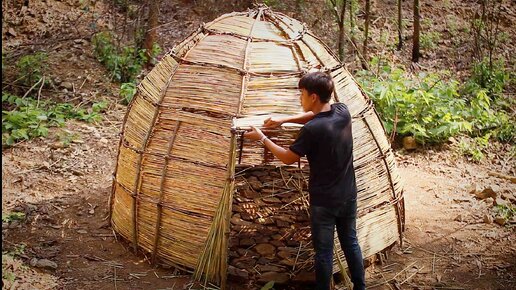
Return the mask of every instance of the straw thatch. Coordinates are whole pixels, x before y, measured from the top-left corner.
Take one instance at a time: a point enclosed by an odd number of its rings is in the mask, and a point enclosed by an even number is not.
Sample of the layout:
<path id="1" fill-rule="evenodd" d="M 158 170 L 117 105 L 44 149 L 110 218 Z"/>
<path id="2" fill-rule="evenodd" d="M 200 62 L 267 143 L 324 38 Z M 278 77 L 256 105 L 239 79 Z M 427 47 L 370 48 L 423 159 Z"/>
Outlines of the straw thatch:
<path id="1" fill-rule="evenodd" d="M 349 73 L 328 48 L 299 22 L 282 14 L 261 7 L 248 12 L 226 14 L 203 26 L 169 52 L 139 85 L 137 94 L 129 106 L 123 124 L 110 204 L 111 223 L 116 232 L 131 242 L 134 248 L 149 253 L 153 262 L 161 262 L 195 272 L 196 277 L 224 285 L 226 277 L 228 244 L 235 163 L 257 165 L 266 163 L 280 165 L 261 145 L 242 138 L 242 131 L 249 125 L 258 125 L 267 114 L 295 114 L 300 112 L 297 81 L 304 72 L 315 69 L 326 71 L 333 76 L 336 86 L 334 100 L 346 103 L 351 111 L 353 124 L 355 166 L 357 176 L 359 216 L 357 225 L 360 243 L 365 257 L 373 255 L 391 245 L 401 238 L 404 221 L 402 189 L 393 154 L 380 121 L 369 98 L 364 94 Z M 286 125 L 270 133 L 271 139 L 282 146 L 292 142 L 299 127 Z M 339 248 L 334 271 L 339 271 L 338 261 L 345 261 Z"/>

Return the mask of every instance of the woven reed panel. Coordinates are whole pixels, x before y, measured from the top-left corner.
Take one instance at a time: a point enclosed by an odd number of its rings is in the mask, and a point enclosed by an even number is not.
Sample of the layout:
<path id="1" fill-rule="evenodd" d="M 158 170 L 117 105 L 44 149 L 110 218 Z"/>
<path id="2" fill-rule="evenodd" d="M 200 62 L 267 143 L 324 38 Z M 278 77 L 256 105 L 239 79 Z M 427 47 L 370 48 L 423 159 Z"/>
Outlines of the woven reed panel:
<path id="1" fill-rule="evenodd" d="M 111 221 L 116 232 L 132 243 L 134 247 L 150 253 L 155 260 L 195 271 L 197 277 L 204 276 L 209 281 L 224 285 L 227 265 L 227 237 L 231 204 L 235 163 L 258 165 L 267 164 L 280 165 L 258 142 L 241 139 L 240 131 L 231 131 L 235 118 L 246 118 L 272 114 L 295 114 L 300 112 L 298 80 L 307 70 L 323 70 L 331 74 L 335 82 L 335 94 L 332 100 L 344 102 L 350 110 L 353 119 L 354 163 L 357 177 L 359 217 L 357 222 L 358 236 L 365 257 L 370 256 L 390 246 L 401 237 L 404 217 L 401 180 L 383 127 L 371 102 L 330 49 L 298 21 L 264 7 L 247 12 L 226 14 L 201 27 L 170 51 L 139 85 L 137 94 L 129 106 L 123 125 L 111 199 Z M 288 146 L 295 138 L 299 127 L 285 125 L 283 129 L 271 132 L 270 139 L 283 146 Z M 338 256 L 344 261 L 343 253 L 338 249 Z M 336 263 L 333 271 L 339 271 Z"/>

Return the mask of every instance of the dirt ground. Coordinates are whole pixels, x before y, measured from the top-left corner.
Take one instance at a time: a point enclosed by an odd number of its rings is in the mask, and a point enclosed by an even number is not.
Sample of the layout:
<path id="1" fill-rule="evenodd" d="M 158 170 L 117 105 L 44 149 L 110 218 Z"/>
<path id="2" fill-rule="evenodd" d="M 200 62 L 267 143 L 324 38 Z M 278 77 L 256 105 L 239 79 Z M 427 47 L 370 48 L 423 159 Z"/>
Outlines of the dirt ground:
<path id="1" fill-rule="evenodd" d="M 37 260 L 49 260 L 56 263 L 54 267 L 29 267 L 38 271 L 29 275 L 20 275 L 16 281 L 20 288 L 4 285 L 4 289 L 29 289 L 31 284 L 45 277 L 58 285 L 47 289 L 186 289 L 191 286 L 190 276 L 173 269 L 151 267 L 144 254 L 134 255 L 126 241 L 118 240 L 108 225 L 108 199 L 118 140 L 118 128 L 124 113 L 123 108 L 114 108 L 102 123 L 97 125 L 69 122 L 67 129 L 77 133 L 75 141 L 65 148 L 54 138 L 28 141 L 2 153 L 2 213 L 15 211 L 25 213 L 25 219 L 2 224 L 3 251 L 14 252 L 22 246 L 22 252 L 15 257 L 25 265 L 34 265 Z M 491 172 L 500 171 L 505 165 L 475 164 L 453 156 L 453 151 L 408 153 L 397 151 L 400 172 L 405 183 L 406 229 L 403 247 L 395 246 L 382 263 L 374 264 L 367 269 L 367 283 L 370 289 L 514 289 L 516 285 L 516 236 L 514 219 L 503 226 L 486 220 L 485 216 L 494 216 L 493 198 L 477 199 L 470 192 L 474 186 L 478 192 L 491 186 L 498 196 L 498 202 L 516 202 L 516 185 L 508 180 L 490 176 Z M 234 283 L 231 289 L 250 289 Z M 514 166 L 513 158 L 505 166 Z"/>
<path id="2" fill-rule="evenodd" d="M 66 101 L 76 104 L 86 104 L 107 98 L 110 103 L 101 123 L 93 124 L 70 121 L 65 128 L 53 128 L 48 138 L 21 142 L 12 148 L 2 150 L 2 215 L 20 211 L 24 216 L 2 224 L 2 264 L 13 276 L 2 276 L 3 289 L 198 289 L 187 274 L 171 268 L 152 267 L 143 253 L 135 255 L 126 241 L 118 239 L 108 225 L 108 201 L 121 124 L 126 107 L 117 103 L 116 85 L 110 82 L 105 70 L 93 57 L 89 36 L 92 32 L 91 23 L 108 29 L 119 26 L 122 16 L 111 10 L 107 1 L 46 0 L 42 1 L 3 1 L 3 48 L 16 50 L 15 56 L 44 49 L 49 53 L 51 76 L 57 87 L 42 91 L 42 97 Z M 406 227 L 403 246 L 397 245 L 384 257 L 367 269 L 367 289 L 516 289 L 516 220 L 497 220 L 497 204 L 516 204 L 516 184 L 499 175 L 516 176 L 516 155 L 507 146 L 493 144 L 484 162 L 472 163 L 456 154 L 457 143 L 453 140 L 441 149 L 427 148 L 409 152 L 396 150 L 398 165 L 405 184 Z M 222 13 L 242 9 L 232 1 L 211 11 L 212 15 L 207 15 L 209 7 L 182 0 L 168 2 L 162 7 L 160 23 L 168 24 L 159 29 L 160 44 L 167 50 L 195 29 L 203 21 L 209 21 Z M 421 61 L 426 68 L 448 63 L 446 50 L 436 49 Z M 424 3 L 427 17 L 440 24 L 440 10 L 452 9 L 428 3 Z M 444 1 L 457 9 L 457 25 L 461 25 L 460 14 L 466 14 L 470 1 Z M 307 18 L 306 22 L 317 33 L 330 29 L 328 22 Z M 437 45 L 453 49 L 452 55 L 464 55 L 460 41 L 450 46 L 443 37 Z M 393 31 L 380 11 L 388 11 L 379 5 L 377 23 L 387 31 Z M 259 289 L 259 285 L 245 285 L 232 281 L 229 289 Z M 371 53 L 387 53 L 380 42 L 371 41 Z M 467 60 L 456 58 L 453 69 L 464 69 Z M 288 289 L 310 289 L 310 284 L 283 286 Z M 62 89 L 62 82 L 73 83 L 73 91 Z M 477 198 L 483 191 L 495 197 Z M 443 25 L 434 25 L 448 34 Z M 86 4 L 91 6 L 87 12 L 83 12 Z M 392 59 L 398 59 L 402 56 L 393 54 Z M 512 22 L 515 14 L 508 13 Z M 301 13 L 292 16 L 302 19 Z"/>

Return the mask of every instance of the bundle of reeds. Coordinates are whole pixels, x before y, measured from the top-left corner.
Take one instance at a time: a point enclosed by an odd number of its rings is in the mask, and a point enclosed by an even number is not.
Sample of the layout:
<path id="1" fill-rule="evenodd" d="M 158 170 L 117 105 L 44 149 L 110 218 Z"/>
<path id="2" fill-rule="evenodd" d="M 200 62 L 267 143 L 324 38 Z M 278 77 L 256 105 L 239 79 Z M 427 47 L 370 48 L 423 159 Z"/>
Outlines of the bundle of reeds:
<path id="1" fill-rule="evenodd" d="M 340 101 L 347 104 L 352 114 L 357 180 L 361 218 L 358 226 L 359 238 L 366 257 L 391 246 L 402 233 L 404 216 L 402 189 L 394 158 L 381 123 L 371 102 L 330 49 L 299 22 L 282 14 L 273 12 L 264 6 L 247 12 L 226 14 L 202 26 L 169 52 L 142 81 L 125 117 L 122 129 L 110 203 L 111 222 L 115 231 L 132 243 L 134 248 L 150 253 L 153 260 L 196 272 L 196 277 L 221 284 L 225 281 L 228 257 L 227 244 L 234 164 L 280 164 L 259 144 L 242 138 L 242 130 L 271 114 L 293 114 L 301 112 L 297 82 L 305 72 L 316 69 L 328 72 L 334 78 L 336 87 L 333 101 Z M 286 126 L 268 133 L 272 140 L 285 147 L 294 140 L 299 127 Z M 342 252 L 338 250 L 338 258 L 344 261 Z"/>

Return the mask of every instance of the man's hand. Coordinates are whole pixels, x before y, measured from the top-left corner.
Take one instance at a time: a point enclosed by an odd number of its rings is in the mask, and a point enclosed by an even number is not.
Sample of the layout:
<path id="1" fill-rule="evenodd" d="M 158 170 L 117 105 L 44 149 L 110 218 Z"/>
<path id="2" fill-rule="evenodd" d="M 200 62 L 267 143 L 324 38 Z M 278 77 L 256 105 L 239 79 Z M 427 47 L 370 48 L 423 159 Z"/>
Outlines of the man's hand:
<path id="1" fill-rule="evenodd" d="M 244 137 L 245 137 L 254 141 L 257 141 L 262 139 L 265 135 L 261 130 L 253 126 L 251 126 L 251 131 L 248 131 L 244 133 Z"/>
<path id="2" fill-rule="evenodd" d="M 284 123 L 283 119 L 273 119 L 270 117 L 268 117 L 268 118 L 264 120 L 264 127 L 267 128 L 276 128 L 280 126 Z"/>

